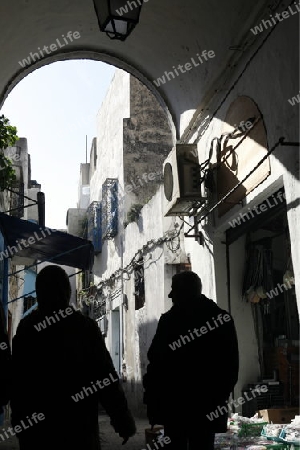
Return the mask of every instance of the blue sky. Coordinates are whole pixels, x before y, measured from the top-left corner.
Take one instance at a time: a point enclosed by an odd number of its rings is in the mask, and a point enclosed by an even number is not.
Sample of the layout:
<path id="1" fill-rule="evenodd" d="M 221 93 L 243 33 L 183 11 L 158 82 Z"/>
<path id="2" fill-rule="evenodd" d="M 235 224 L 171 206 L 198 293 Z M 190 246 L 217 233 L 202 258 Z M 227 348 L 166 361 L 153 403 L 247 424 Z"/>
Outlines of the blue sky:
<path id="1" fill-rule="evenodd" d="M 66 228 L 66 214 L 68 208 L 77 206 L 80 163 L 85 162 L 86 148 L 86 134 L 88 145 L 88 163 L 92 139 L 96 136 L 96 117 L 115 71 L 115 67 L 99 62 L 84 60 L 53 63 L 35 71 L 22 80 L 14 89 L 5 101 L 0 113 L 5 115 L 18 130 L 18 136 L 27 138 L 28 146 L 28 151 L 31 156 L 31 178 L 41 184 L 41 190 L 45 193 L 46 211 L 46 226 L 51 228 L 62 229 Z"/>

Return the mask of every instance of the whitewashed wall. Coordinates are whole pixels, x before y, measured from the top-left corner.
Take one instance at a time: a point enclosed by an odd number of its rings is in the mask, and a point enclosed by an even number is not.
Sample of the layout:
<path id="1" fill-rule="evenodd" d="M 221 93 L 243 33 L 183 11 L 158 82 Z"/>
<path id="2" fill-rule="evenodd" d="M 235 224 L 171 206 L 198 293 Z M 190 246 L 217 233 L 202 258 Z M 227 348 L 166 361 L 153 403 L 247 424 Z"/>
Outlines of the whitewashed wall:
<path id="1" fill-rule="evenodd" d="M 130 75 L 125 73 L 121 70 L 117 70 L 97 116 L 97 167 L 90 181 L 90 202 L 102 200 L 102 185 L 107 178 L 117 178 L 122 192 L 124 187 L 123 174 L 123 119 L 129 117 L 129 85 Z M 95 281 L 99 282 L 101 278 L 107 278 L 120 267 L 121 263 L 120 249 L 122 236 L 120 232 L 115 239 L 104 242 L 102 252 L 95 260 L 94 270 L 95 276 Z M 119 222 L 123 223 L 123 211 L 119 207 Z"/>
<path id="2" fill-rule="evenodd" d="M 147 357 L 147 352 L 153 339 L 160 316 L 172 306 L 172 301 L 166 296 L 170 293 L 171 280 L 176 271 L 174 264 L 165 264 L 171 261 L 170 253 L 165 245 L 157 245 L 150 251 L 144 250 L 145 303 L 141 309 L 135 311 L 134 282 L 134 274 L 130 274 L 130 279 L 124 282 L 124 291 L 128 300 L 128 310 L 124 312 L 124 326 L 125 362 L 128 374 L 128 381 L 124 388 L 128 391 L 130 404 L 137 413 L 141 414 L 143 410 L 142 401 L 142 377 L 145 373 L 148 362 Z M 175 229 L 174 225 L 179 221 L 173 217 L 163 218 L 163 189 L 161 185 L 157 192 L 143 208 L 139 219 L 135 222 L 130 223 L 125 230 L 124 263 L 125 268 L 130 262 L 138 250 L 142 250 L 148 241 L 158 239 L 164 236 L 166 232 Z M 186 255 L 182 247 L 177 253 L 173 253 L 175 263 L 186 262 Z"/>
<path id="3" fill-rule="evenodd" d="M 18 154 L 21 156 L 15 161 L 13 161 L 13 165 L 20 167 L 23 175 L 24 189 L 24 195 L 28 196 L 28 153 L 27 138 L 20 138 L 16 143 L 15 147 L 9 147 L 8 149 L 12 154 Z M 23 293 L 23 289 L 25 272 L 23 271 L 14 276 L 10 276 L 9 279 L 8 301 L 14 300 L 16 298 L 20 297 Z M 16 331 L 23 314 L 23 298 L 9 304 L 8 308 L 12 315 L 12 330 L 11 337 L 13 337 Z M 10 259 L 9 268 L 9 273 L 16 272 L 25 268 L 23 265 L 12 265 L 12 259 Z M 25 208 L 24 211 L 23 219 L 27 219 L 30 214 L 28 210 L 30 208 Z M 28 199 L 24 198 L 24 207 L 29 203 Z"/>
<path id="4" fill-rule="evenodd" d="M 298 31 L 298 21 L 292 18 L 282 22 L 276 29 L 250 65 L 230 94 L 198 144 L 199 158 L 201 162 L 207 158 L 212 138 L 221 135 L 226 113 L 230 105 L 238 96 L 245 95 L 250 97 L 255 101 L 263 116 L 267 132 L 268 148 L 272 147 L 280 137 L 286 137 L 287 141 L 299 141 L 299 106 L 291 106 L 288 100 L 299 92 L 298 65 L 298 45 L 290 45 Z M 288 220 L 292 247 L 292 255 L 294 270 L 296 277 L 296 292 L 298 303 L 298 310 L 300 314 L 300 279 L 299 275 L 300 261 L 300 225 L 299 202 L 300 193 L 299 172 L 299 149 L 295 147 L 280 147 L 270 157 L 271 175 L 247 197 L 245 207 L 238 206 L 232 209 L 220 220 L 214 228 L 211 225 L 203 230 L 206 237 L 204 247 L 199 246 L 191 239 L 185 239 L 185 248 L 191 255 L 192 269 L 199 274 L 203 282 L 203 292 L 216 301 L 222 307 L 227 308 L 226 258 L 224 241 L 225 236 L 224 231 L 229 228 L 229 221 L 242 211 L 259 203 L 283 185 L 286 195 Z M 236 322 L 240 346 L 241 366 L 237 392 L 247 383 L 259 377 L 259 370 L 257 346 L 251 314 L 250 305 L 242 303 L 241 296 L 242 271 L 245 258 L 243 238 L 230 246 L 231 262 L 231 298 L 233 315 Z M 181 130 L 190 128 L 187 114 L 182 117 Z M 233 83 L 249 58 L 249 54 L 237 69 L 236 76 L 231 79 Z M 226 90 L 218 94 L 219 102 L 225 97 Z M 197 132 L 189 142 L 194 142 Z"/>

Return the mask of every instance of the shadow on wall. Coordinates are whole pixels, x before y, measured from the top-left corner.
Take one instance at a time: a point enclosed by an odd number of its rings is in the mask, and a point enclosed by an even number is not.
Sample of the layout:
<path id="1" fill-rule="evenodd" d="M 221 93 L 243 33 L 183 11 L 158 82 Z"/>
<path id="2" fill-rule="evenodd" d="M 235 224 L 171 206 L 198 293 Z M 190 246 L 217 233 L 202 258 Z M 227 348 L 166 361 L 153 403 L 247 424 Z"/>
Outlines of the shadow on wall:
<path id="1" fill-rule="evenodd" d="M 148 363 L 147 353 L 150 346 L 157 327 L 158 320 L 157 319 L 147 322 L 143 322 L 145 312 L 145 308 L 142 308 L 135 312 L 136 325 L 135 330 L 135 346 L 134 350 L 136 357 L 140 357 L 139 358 L 134 369 L 133 367 L 127 366 L 128 374 L 126 381 L 126 377 L 123 382 L 123 387 L 127 397 L 130 408 L 134 415 L 142 418 L 146 418 L 146 405 L 143 404 L 143 389 L 142 380 L 143 376 L 146 372 Z"/>
<path id="2" fill-rule="evenodd" d="M 108 269 L 108 265 L 109 255 L 112 250 L 111 251 L 112 246 L 118 258 L 121 258 L 122 255 L 121 236 L 119 232 L 118 235 L 115 237 L 111 239 L 106 239 L 103 241 L 102 250 L 97 256 L 96 263 L 94 267 L 94 275 L 101 277 Z M 97 264 L 98 260 L 100 262 Z"/>
<path id="3" fill-rule="evenodd" d="M 103 275 L 106 271 L 108 267 L 107 265 L 108 255 L 108 241 L 104 241 L 103 240 L 101 253 L 98 253 L 95 257 L 95 262 L 93 270 L 94 274 L 94 275 L 99 276 Z"/>

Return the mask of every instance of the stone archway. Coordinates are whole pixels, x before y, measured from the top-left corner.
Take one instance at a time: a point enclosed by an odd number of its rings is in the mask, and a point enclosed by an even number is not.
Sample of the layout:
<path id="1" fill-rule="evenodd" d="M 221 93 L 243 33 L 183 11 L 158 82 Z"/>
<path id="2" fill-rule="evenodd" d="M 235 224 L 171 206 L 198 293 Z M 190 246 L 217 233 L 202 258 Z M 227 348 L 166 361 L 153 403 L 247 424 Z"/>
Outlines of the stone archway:
<path id="1" fill-rule="evenodd" d="M 229 77 L 246 46 L 250 47 L 249 34 L 250 27 L 259 22 L 266 12 L 269 2 L 264 0 L 255 5 L 248 3 L 241 4 L 240 0 L 230 0 L 223 2 L 216 0 L 209 2 L 194 0 L 187 2 L 176 0 L 164 4 L 158 0 L 144 2 L 139 24 L 125 42 L 112 41 L 105 34 L 100 32 L 92 0 L 17 0 L 13 3 L 9 0 L 1 0 L 0 5 L 0 25 L 1 35 L 0 58 L 1 63 L 0 76 L 0 106 L 15 85 L 25 76 L 33 70 L 51 62 L 74 58 L 89 58 L 113 64 L 130 72 L 145 84 L 155 95 L 168 113 L 176 138 L 188 140 L 184 133 L 190 135 L 193 131 L 189 124 L 190 119 L 208 107 L 208 103 L 215 92 L 215 80 L 220 79 L 220 90 L 224 79 Z M 68 36 L 71 32 L 80 34 L 80 38 L 73 41 L 63 48 L 56 49 L 40 58 L 27 69 L 21 69 L 18 63 L 29 54 Z"/>
<path id="2" fill-rule="evenodd" d="M 2 96 L 0 99 L 0 109 L 10 93 L 18 83 L 28 75 L 38 69 L 52 63 L 62 61 L 86 59 L 107 63 L 123 70 L 131 74 L 146 86 L 158 101 L 166 115 L 172 133 L 174 144 L 176 139 L 176 131 L 173 117 L 166 101 L 150 80 L 146 77 L 136 68 L 114 56 L 104 53 L 89 51 L 85 51 L 76 51 L 64 52 L 50 56 L 26 67 L 17 72 L 6 86 Z"/>

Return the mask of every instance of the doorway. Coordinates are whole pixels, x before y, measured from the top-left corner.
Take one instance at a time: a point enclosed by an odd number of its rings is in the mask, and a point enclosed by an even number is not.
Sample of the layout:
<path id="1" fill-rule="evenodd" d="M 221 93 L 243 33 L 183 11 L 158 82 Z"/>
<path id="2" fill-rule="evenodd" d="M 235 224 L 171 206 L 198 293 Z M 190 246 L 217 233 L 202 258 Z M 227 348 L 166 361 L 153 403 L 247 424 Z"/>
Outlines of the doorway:
<path id="1" fill-rule="evenodd" d="M 112 345 L 111 348 L 112 349 L 111 354 L 114 366 L 118 374 L 120 374 L 120 313 L 119 308 L 117 308 L 111 312 L 111 331 L 112 335 L 111 340 Z"/>

